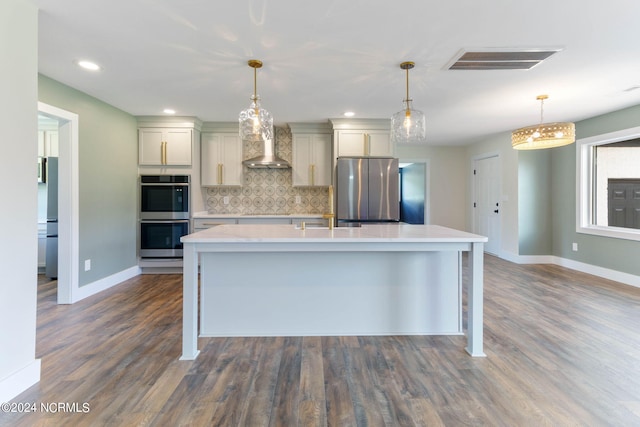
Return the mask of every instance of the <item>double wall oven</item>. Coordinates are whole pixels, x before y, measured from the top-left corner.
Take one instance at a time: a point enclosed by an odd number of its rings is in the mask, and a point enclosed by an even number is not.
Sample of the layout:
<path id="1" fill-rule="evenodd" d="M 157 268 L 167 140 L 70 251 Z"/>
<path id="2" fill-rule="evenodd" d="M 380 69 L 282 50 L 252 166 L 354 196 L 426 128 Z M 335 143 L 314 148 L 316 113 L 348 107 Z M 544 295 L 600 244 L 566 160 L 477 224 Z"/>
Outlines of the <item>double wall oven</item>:
<path id="1" fill-rule="evenodd" d="M 190 175 L 140 175 L 140 209 L 139 216 L 140 222 L 139 257 L 144 258 L 162 259 L 183 258 L 183 248 L 179 238 L 189 233 L 190 227 L 190 211 L 189 207 L 190 181 Z"/>

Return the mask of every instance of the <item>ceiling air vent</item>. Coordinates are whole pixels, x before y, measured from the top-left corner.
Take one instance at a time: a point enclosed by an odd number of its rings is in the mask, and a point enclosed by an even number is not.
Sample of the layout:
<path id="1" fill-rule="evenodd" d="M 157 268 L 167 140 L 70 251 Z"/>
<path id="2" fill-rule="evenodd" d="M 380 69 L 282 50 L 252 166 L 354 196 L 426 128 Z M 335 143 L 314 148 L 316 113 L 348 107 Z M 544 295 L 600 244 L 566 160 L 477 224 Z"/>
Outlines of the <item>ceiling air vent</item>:
<path id="1" fill-rule="evenodd" d="M 490 50 L 467 50 L 463 49 L 460 53 L 449 65 L 446 69 L 453 70 L 525 70 L 530 69 L 562 49 L 527 49 L 525 50 L 514 48 L 512 49 Z"/>

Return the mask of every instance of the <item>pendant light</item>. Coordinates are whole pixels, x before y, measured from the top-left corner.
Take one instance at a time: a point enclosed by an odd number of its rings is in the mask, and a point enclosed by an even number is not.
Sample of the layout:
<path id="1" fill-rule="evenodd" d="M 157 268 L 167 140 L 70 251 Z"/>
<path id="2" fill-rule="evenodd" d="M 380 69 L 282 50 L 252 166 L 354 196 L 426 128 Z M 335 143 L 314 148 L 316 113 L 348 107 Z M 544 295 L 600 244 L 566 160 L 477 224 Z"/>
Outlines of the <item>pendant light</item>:
<path id="1" fill-rule="evenodd" d="M 404 100 L 404 109 L 394 114 L 391 120 L 391 141 L 395 143 L 404 144 L 426 143 L 426 121 L 425 116 L 421 111 L 412 109 L 411 105 L 412 101 L 409 97 L 409 70 L 415 67 L 415 62 L 404 62 L 400 64 L 400 68 L 406 71 L 406 97 Z"/>
<path id="2" fill-rule="evenodd" d="M 512 132 L 512 148 L 519 150 L 526 150 L 543 149 L 563 146 L 575 142 L 575 127 L 574 123 L 568 122 L 543 123 L 543 108 L 544 100 L 548 99 L 548 95 L 539 95 L 536 99 L 540 101 L 540 124 L 526 127 L 518 129 Z"/>
<path id="3" fill-rule="evenodd" d="M 257 93 L 257 69 L 262 67 L 263 63 L 259 60 L 252 59 L 248 61 L 248 66 L 254 69 L 254 90 L 249 108 L 240 112 L 239 117 L 239 134 L 242 140 L 256 142 L 260 142 L 273 139 L 273 119 L 270 113 L 260 106 L 260 99 Z"/>

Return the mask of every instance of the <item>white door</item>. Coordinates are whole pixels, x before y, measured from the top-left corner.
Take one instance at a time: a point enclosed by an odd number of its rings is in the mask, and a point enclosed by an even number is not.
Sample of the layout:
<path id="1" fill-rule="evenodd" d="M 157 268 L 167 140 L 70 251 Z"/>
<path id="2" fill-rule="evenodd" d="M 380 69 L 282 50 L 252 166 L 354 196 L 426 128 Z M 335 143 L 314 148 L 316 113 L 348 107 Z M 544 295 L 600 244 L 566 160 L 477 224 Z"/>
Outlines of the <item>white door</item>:
<path id="1" fill-rule="evenodd" d="M 488 241 L 485 245 L 485 251 L 492 254 L 498 255 L 500 247 L 500 181 L 499 156 L 494 156 L 474 160 L 474 192 L 475 196 L 474 205 L 474 232 L 488 237 Z"/>

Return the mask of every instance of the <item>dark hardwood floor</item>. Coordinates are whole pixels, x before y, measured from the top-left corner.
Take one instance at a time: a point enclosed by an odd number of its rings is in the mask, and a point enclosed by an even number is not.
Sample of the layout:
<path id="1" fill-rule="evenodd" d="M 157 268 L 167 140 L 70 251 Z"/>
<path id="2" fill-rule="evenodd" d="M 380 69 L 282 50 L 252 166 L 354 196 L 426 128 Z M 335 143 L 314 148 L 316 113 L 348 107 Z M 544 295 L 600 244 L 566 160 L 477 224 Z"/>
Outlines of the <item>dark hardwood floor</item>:
<path id="1" fill-rule="evenodd" d="M 465 336 L 200 338 L 201 355 L 194 361 L 181 361 L 181 275 L 143 275 L 73 305 L 56 305 L 56 282 L 41 283 L 38 295 L 37 357 L 42 359 L 42 380 L 11 402 L 37 404 L 38 413 L 0 413 L 1 426 L 178 426 L 448 426 L 471 425 L 512 426 L 640 426 L 640 290 L 556 266 L 544 265 L 520 266 L 488 255 L 485 259 L 485 358 L 471 358 L 464 352 Z M 40 404 L 68 403 L 66 410 L 41 412 Z"/>

